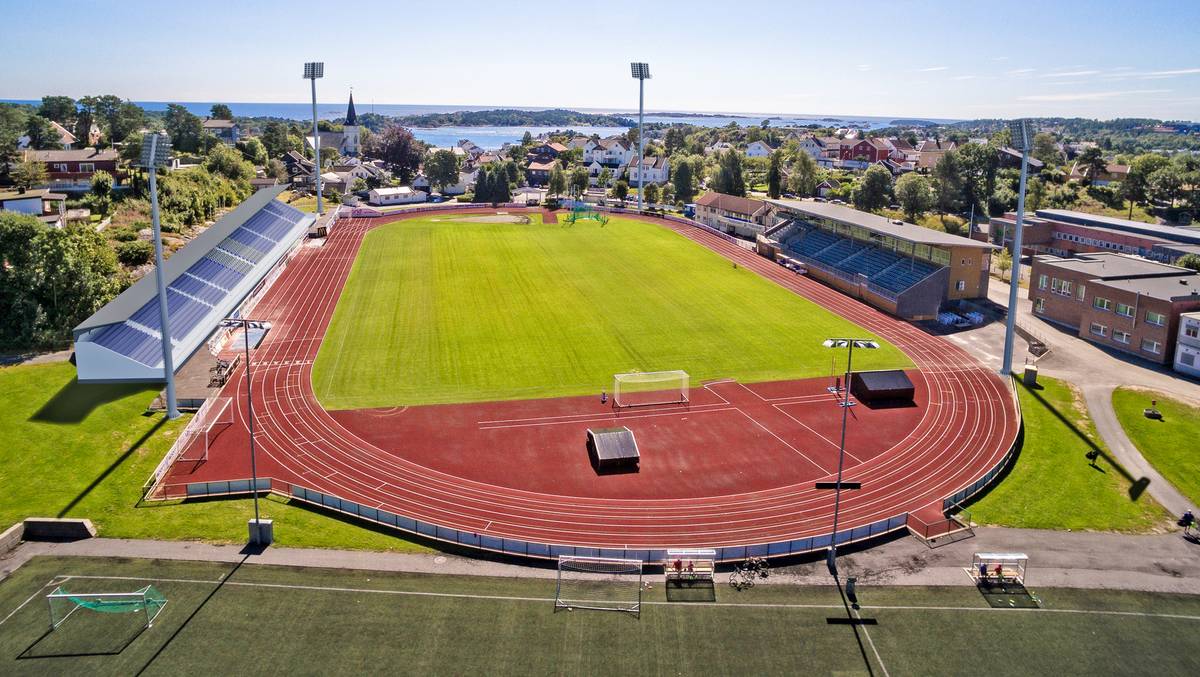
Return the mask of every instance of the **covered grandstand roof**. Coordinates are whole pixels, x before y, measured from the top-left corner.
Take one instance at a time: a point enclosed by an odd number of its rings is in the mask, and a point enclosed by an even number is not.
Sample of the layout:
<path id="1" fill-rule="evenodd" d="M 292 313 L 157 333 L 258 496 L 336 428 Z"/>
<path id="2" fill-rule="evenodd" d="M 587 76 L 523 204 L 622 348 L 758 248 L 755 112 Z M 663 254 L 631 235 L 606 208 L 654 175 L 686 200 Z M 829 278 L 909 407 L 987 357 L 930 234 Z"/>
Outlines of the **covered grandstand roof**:
<path id="1" fill-rule="evenodd" d="M 777 199 L 766 201 L 786 211 L 818 218 L 824 218 L 862 227 L 875 232 L 915 243 L 946 247 L 967 247 L 983 249 L 999 249 L 995 245 L 927 228 L 909 223 L 896 223 L 885 217 L 844 206 L 807 200 Z"/>
<path id="2" fill-rule="evenodd" d="M 275 199 L 283 187 L 260 190 L 164 262 L 163 270 L 167 289 L 168 322 L 176 367 L 201 345 L 221 320 L 236 309 L 305 232 L 314 218 Z M 141 381 L 162 379 L 161 323 L 158 306 L 155 276 L 147 275 L 74 329 L 77 368 L 80 381 Z"/>

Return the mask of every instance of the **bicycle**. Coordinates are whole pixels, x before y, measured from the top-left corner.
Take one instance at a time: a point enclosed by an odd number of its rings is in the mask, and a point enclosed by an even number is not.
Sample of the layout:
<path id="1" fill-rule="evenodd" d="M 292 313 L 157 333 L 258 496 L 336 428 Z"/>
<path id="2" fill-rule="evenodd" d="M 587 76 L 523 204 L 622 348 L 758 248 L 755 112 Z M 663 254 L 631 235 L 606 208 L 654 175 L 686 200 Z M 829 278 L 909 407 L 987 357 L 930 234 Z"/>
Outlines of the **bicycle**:
<path id="1" fill-rule="evenodd" d="M 769 564 L 765 558 L 759 557 L 751 557 L 736 567 L 730 574 L 729 584 L 734 589 L 739 591 L 748 589 L 753 587 L 756 579 L 766 579 L 769 574 Z"/>

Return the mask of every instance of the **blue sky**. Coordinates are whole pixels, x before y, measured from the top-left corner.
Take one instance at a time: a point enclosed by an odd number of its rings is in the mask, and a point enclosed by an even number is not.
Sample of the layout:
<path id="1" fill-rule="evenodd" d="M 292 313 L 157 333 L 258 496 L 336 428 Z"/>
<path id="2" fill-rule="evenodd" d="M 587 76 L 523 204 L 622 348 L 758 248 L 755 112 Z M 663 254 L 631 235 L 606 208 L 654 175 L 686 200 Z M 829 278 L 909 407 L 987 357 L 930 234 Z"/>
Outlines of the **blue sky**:
<path id="1" fill-rule="evenodd" d="M 1043 0 L 1039 2 L 905 1 L 847 3 L 769 0 L 752 3 L 606 0 L 600 3 L 460 0 L 456 3 L 259 1 L 193 3 L 172 0 L 107 2 L 0 0 L 0 23 L 23 28 L 5 31 L 5 67 L 0 80 L 0 98 L 35 98 L 45 94 L 113 93 L 138 100 L 303 102 L 309 93 L 299 74 L 305 60 L 325 60 L 322 101 L 341 101 L 350 85 L 363 103 L 508 105 L 595 108 L 636 108 L 636 84 L 629 76 L 629 60 L 650 61 L 654 79 L 647 83 L 647 109 L 974 118 L 1049 115 L 1099 117 L 1132 116 L 1200 120 L 1200 1 Z"/>

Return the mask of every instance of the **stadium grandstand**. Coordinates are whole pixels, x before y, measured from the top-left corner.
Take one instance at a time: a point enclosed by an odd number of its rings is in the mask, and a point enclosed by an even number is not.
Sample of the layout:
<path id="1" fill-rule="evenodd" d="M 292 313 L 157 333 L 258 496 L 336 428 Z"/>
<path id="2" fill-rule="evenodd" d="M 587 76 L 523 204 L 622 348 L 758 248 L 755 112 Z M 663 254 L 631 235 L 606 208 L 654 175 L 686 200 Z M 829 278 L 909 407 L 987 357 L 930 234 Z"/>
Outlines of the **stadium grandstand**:
<path id="1" fill-rule="evenodd" d="M 164 270 L 167 289 L 168 322 L 174 365 L 180 366 L 209 338 L 221 320 L 232 314 L 300 240 L 316 217 L 299 211 L 275 199 L 284 187 L 259 190 L 164 262 Z M 164 380 L 159 309 L 154 275 L 147 275 L 73 329 L 78 380 L 82 382 L 151 382 Z"/>
<path id="2" fill-rule="evenodd" d="M 837 205 L 806 200 L 767 200 L 773 206 L 775 223 L 759 239 L 759 252 L 769 258 L 802 267 L 814 278 L 899 317 L 916 320 L 934 318 L 945 301 L 987 297 L 991 251 L 999 248 L 987 243 L 934 230 Z"/>

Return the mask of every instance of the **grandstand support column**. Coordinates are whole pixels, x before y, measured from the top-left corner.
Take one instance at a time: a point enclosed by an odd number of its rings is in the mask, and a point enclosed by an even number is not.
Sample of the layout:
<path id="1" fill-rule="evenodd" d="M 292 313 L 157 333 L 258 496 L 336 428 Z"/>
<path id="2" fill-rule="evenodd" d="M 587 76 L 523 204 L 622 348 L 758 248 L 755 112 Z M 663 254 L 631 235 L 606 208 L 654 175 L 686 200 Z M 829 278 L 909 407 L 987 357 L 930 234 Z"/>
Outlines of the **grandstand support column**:
<path id="1" fill-rule="evenodd" d="M 1015 323 L 1019 299 L 1022 250 L 1023 250 L 1023 227 L 1029 154 L 1031 143 L 1028 120 L 1015 120 L 1010 125 L 1013 146 L 1022 151 L 1022 158 L 1015 229 L 1013 240 L 1012 270 L 1010 277 L 1010 287 L 1006 323 L 1006 328 L 1001 375 L 1006 376 L 1012 373 L 1012 366 L 1015 341 Z"/>
<path id="2" fill-rule="evenodd" d="M 144 151 L 143 157 L 149 177 L 149 189 L 151 201 L 151 211 L 154 242 L 155 272 L 160 319 L 161 338 L 167 413 L 167 419 L 177 419 L 180 415 L 176 401 L 173 360 L 168 319 L 168 311 L 165 280 L 164 276 L 160 216 L 156 179 L 157 169 L 159 165 L 156 159 L 162 155 L 162 151 L 158 146 L 161 142 L 166 146 L 165 135 L 150 134 L 145 145 L 149 145 L 148 154 Z"/>

